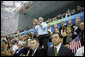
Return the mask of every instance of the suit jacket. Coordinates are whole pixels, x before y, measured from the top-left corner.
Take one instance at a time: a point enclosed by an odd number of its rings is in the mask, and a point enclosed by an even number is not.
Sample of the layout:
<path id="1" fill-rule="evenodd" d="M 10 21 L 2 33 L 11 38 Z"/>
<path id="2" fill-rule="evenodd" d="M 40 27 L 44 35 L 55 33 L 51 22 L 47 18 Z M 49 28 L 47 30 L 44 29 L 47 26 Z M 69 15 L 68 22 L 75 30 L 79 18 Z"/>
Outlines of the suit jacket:
<path id="1" fill-rule="evenodd" d="M 23 49 L 18 49 L 18 51 L 17 49 L 13 55 L 14 56 L 18 56 L 22 55 Z"/>
<path id="2" fill-rule="evenodd" d="M 71 50 L 63 45 L 62 44 L 57 55 L 58 56 L 74 56 L 74 55 Z M 54 47 L 50 48 L 49 48 L 47 52 L 47 56 L 54 56 Z"/>
<path id="3" fill-rule="evenodd" d="M 33 54 L 33 50 L 30 50 L 29 56 L 32 56 L 32 53 L 34 57 L 35 56 L 46 56 L 47 54 L 45 50 L 45 49 L 38 47 L 38 48 L 34 54 Z"/>
<path id="4" fill-rule="evenodd" d="M 16 51 L 13 56 L 21 56 L 19 55 L 23 56 L 21 55 L 26 55 L 29 49 L 29 48 L 26 47 L 24 48 L 19 51 L 19 49 L 17 50 Z M 18 51 L 20 52 L 17 52 Z"/>

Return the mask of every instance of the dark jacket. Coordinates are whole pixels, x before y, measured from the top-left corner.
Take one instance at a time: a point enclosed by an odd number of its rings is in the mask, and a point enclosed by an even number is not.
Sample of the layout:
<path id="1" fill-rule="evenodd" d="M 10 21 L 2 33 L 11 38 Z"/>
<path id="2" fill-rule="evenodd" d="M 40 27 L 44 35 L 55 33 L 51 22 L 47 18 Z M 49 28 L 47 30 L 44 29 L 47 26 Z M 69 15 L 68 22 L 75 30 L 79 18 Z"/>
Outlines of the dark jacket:
<path id="1" fill-rule="evenodd" d="M 63 45 L 61 45 L 60 49 L 57 55 L 58 56 L 74 56 L 74 55 L 71 50 Z M 47 52 L 47 56 L 54 56 L 54 47 L 50 48 L 49 48 Z"/>
<path id="2" fill-rule="evenodd" d="M 30 50 L 29 56 L 32 56 L 32 53 L 33 55 L 34 56 L 46 56 L 47 54 L 46 55 L 46 50 L 43 48 L 38 47 L 35 53 L 33 54 L 33 51 L 34 50 Z"/>
<path id="3" fill-rule="evenodd" d="M 63 43 L 64 45 L 68 44 L 74 39 L 78 36 L 74 34 L 73 33 L 71 37 L 70 38 L 72 39 L 67 40 L 69 37 L 65 36 L 63 39 Z M 66 40 L 69 41 L 69 43 L 67 42 L 66 41 Z"/>

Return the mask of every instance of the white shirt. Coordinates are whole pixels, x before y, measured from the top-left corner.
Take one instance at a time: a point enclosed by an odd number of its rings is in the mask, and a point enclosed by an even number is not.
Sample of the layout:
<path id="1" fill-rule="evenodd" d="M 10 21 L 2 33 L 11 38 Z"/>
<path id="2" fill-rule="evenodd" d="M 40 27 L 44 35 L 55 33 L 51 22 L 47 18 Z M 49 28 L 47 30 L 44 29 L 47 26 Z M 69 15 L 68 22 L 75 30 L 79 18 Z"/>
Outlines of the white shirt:
<path id="1" fill-rule="evenodd" d="M 36 48 L 33 53 L 34 55 L 35 53 L 38 48 Z"/>
<path id="2" fill-rule="evenodd" d="M 84 46 L 80 48 L 77 50 L 75 57 L 76 56 L 85 56 L 83 55 L 84 53 Z"/>
<path id="3" fill-rule="evenodd" d="M 76 26 L 74 30 L 74 32 L 75 35 L 77 35 L 77 32 L 75 32 L 76 29 L 78 29 L 78 26 Z"/>
<path id="4" fill-rule="evenodd" d="M 61 46 L 61 42 L 58 46 L 54 46 L 54 48 L 57 48 L 57 55 Z"/>
<path id="5" fill-rule="evenodd" d="M 37 34 L 40 35 L 48 34 L 47 24 L 44 22 L 41 23 L 42 27 L 38 25 L 35 26 L 35 30 L 39 33 Z"/>
<path id="6" fill-rule="evenodd" d="M 14 54 L 16 50 L 19 49 L 15 44 L 12 48 L 12 49 L 14 52 Z"/>

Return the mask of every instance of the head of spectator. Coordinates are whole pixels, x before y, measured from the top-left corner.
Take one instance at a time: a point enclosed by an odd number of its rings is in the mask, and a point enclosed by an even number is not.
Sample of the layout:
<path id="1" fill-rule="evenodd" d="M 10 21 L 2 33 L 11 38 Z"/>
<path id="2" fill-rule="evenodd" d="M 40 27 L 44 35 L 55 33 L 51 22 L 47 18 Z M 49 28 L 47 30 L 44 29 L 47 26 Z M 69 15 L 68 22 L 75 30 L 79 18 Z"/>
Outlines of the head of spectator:
<path id="1" fill-rule="evenodd" d="M 77 7 L 77 10 L 81 10 L 82 8 L 79 4 Z"/>
<path id="2" fill-rule="evenodd" d="M 61 42 L 61 38 L 60 34 L 53 34 L 52 37 L 52 43 L 54 46 L 58 46 Z"/>
<path id="3" fill-rule="evenodd" d="M 54 32 L 54 34 L 60 33 L 58 28 L 56 28 Z"/>
<path id="4" fill-rule="evenodd" d="M 43 17 L 39 17 L 39 21 L 40 23 L 44 21 L 44 18 Z"/>
<path id="5" fill-rule="evenodd" d="M 16 44 L 15 43 L 11 41 L 10 43 L 9 41 L 9 46 L 12 47 Z"/>
<path id="6" fill-rule="evenodd" d="M 79 24 L 79 27 L 83 32 L 84 28 L 84 22 L 82 22 Z"/>
<path id="7" fill-rule="evenodd" d="M 71 26 L 67 26 L 66 28 L 66 32 L 68 36 L 71 36 L 72 34 L 72 30 Z"/>
<path id="8" fill-rule="evenodd" d="M 60 12 L 58 16 L 57 14 L 57 18 L 60 19 L 62 18 Z"/>
<path id="9" fill-rule="evenodd" d="M 39 40 L 34 38 L 35 39 L 31 39 L 31 43 L 30 46 L 32 50 L 34 50 L 39 47 Z"/>
<path id="10" fill-rule="evenodd" d="M 52 18 L 54 20 L 52 21 L 56 21 L 56 17 Z"/>
<path id="11" fill-rule="evenodd" d="M 76 20 L 76 26 L 80 26 L 79 25 L 81 21 L 80 17 L 77 17 Z"/>
<path id="12" fill-rule="evenodd" d="M 29 40 L 27 40 L 26 47 L 31 48 L 31 39 Z"/>
<path id="13" fill-rule="evenodd" d="M 24 36 L 19 36 L 19 38 L 18 39 L 22 41 L 23 37 Z"/>
<path id="14" fill-rule="evenodd" d="M 25 39 L 22 40 L 27 41 L 28 37 L 27 39 L 27 36 L 22 37 Z"/>
<path id="15" fill-rule="evenodd" d="M 71 12 L 71 14 L 75 14 L 76 12 L 76 10 L 74 8 Z"/>
<path id="16" fill-rule="evenodd" d="M 66 24 L 65 21 L 62 21 L 61 25 L 63 28 Z"/>
<path id="17" fill-rule="evenodd" d="M 68 8 L 67 13 L 67 14 L 71 14 L 71 12 Z"/>
<path id="18" fill-rule="evenodd" d="M 37 22 L 39 21 L 35 18 L 34 17 L 33 24 L 34 25 L 36 25 L 36 21 Z"/>
<path id="19" fill-rule="evenodd" d="M 18 47 L 21 48 L 25 46 L 25 42 L 21 41 L 18 42 Z"/>
<path id="20" fill-rule="evenodd" d="M 72 25 L 72 20 L 70 20 L 68 21 L 69 25 Z"/>
<path id="21" fill-rule="evenodd" d="M 51 22 L 51 19 L 49 19 L 49 22 Z"/>
<path id="22" fill-rule="evenodd" d="M 53 26 L 55 27 L 53 28 L 58 29 L 58 25 L 57 24 Z"/>
<path id="23" fill-rule="evenodd" d="M 35 33 L 31 32 L 31 36 L 34 36 L 34 34 Z"/>

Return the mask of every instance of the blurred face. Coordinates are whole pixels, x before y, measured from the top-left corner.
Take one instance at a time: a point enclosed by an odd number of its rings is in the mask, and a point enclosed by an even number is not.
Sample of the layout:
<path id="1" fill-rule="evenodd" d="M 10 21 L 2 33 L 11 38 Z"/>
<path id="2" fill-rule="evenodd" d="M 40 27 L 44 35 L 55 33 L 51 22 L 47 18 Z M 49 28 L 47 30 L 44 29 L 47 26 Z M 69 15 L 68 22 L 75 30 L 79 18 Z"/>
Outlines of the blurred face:
<path id="1" fill-rule="evenodd" d="M 36 20 L 35 18 L 33 21 L 33 24 L 37 24 L 35 23 L 38 22 L 37 18 Z"/>
<path id="2" fill-rule="evenodd" d="M 41 17 L 39 17 L 39 22 L 43 22 L 43 18 Z"/>
<path id="3" fill-rule="evenodd" d="M 81 9 L 81 6 L 79 4 L 77 7 L 77 10 Z"/>
<path id="4" fill-rule="evenodd" d="M 34 34 L 32 31 L 31 33 L 32 37 Z"/>
<path id="5" fill-rule="evenodd" d="M 72 21 L 70 20 L 68 21 L 69 25 L 72 24 Z"/>
<path id="6" fill-rule="evenodd" d="M 55 33 L 59 33 L 59 30 L 57 29 L 56 28 Z"/>
<path id="7" fill-rule="evenodd" d="M 20 36 L 19 39 L 20 40 L 22 40 L 24 38 Z"/>
<path id="8" fill-rule="evenodd" d="M 7 45 L 6 43 L 5 48 L 8 48 L 8 44 Z"/>
<path id="9" fill-rule="evenodd" d="M 67 29 L 67 34 L 71 33 L 71 28 L 69 26 Z"/>
<path id="10" fill-rule="evenodd" d="M 62 39 L 60 39 L 58 34 L 53 34 L 52 39 L 52 44 L 56 46 L 60 44 L 61 40 Z"/>
<path id="11" fill-rule="evenodd" d="M 30 46 L 32 50 L 35 50 L 39 45 L 40 44 L 35 41 L 37 40 L 32 40 Z"/>
<path id="12" fill-rule="evenodd" d="M 70 12 L 69 8 L 67 11 L 68 15 Z"/>
<path id="13" fill-rule="evenodd" d="M 55 24 L 54 28 L 58 28 L 57 24 L 56 26 Z"/>
<path id="14" fill-rule="evenodd" d="M 82 30 L 84 30 L 84 23 L 80 23 L 79 28 Z"/>
<path id="15" fill-rule="evenodd" d="M 64 20 L 62 23 L 62 26 L 64 26 L 65 22 Z"/>
<path id="16" fill-rule="evenodd" d="M 76 25 L 79 25 L 80 23 L 80 18 L 77 18 L 76 21 Z"/>
<path id="17" fill-rule="evenodd" d="M 26 36 L 25 38 L 24 36 L 24 40 L 27 40 Z"/>
<path id="18" fill-rule="evenodd" d="M 12 46 L 14 45 L 10 43 L 11 44 L 9 44 L 11 48 Z"/>
<path id="19" fill-rule="evenodd" d="M 20 48 L 22 48 L 22 46 L 20 44 L 16 45 Z"/>
<path id="20" fill-rule="evenodd" d="M 75 10 L 73 8 L 72 13 L 75 13 Z"/>

